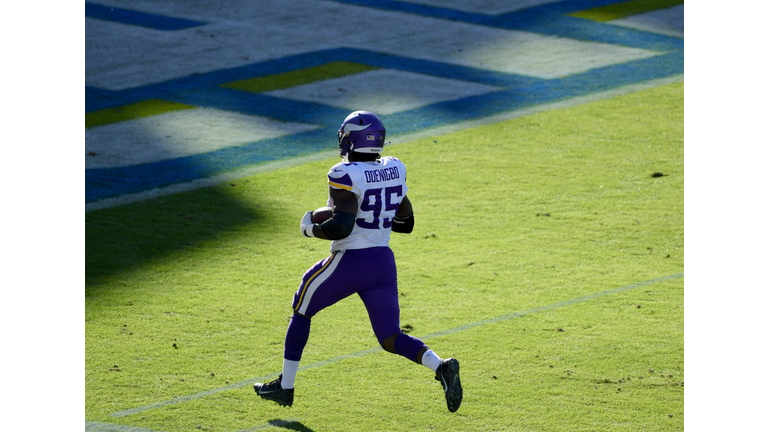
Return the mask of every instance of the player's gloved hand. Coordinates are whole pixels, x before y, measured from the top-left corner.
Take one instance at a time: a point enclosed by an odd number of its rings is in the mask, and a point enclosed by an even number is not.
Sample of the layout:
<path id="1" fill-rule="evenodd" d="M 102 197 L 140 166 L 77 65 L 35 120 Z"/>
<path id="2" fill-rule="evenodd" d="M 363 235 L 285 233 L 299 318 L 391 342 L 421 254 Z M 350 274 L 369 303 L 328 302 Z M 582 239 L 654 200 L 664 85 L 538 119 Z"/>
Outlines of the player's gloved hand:
<path id="1" fill-rule="evenodd" d="M 307 211 L 303 217 L 300 224 L 300 228 L 303 235 L 307 237 L 314 237 L 312 230 L 313 225 L 312 220 L 312 211 Z"/>

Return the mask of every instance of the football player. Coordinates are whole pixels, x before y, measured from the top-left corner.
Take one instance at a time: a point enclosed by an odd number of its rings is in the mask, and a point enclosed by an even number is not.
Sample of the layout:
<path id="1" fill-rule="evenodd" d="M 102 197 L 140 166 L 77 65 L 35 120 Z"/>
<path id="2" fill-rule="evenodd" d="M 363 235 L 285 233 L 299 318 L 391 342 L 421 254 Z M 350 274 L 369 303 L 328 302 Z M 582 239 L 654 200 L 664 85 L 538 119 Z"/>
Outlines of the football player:
<path id="1" fill-rule="evenodd" d="M 396 264 L 389 242 L 391 231 L 410 234 L 414 226 L 413 208 L 407 194 L 405 165 L 394 156 L 380 157 L 385 142 L 386 130 L 379 117 L 369 111 L 354 111 L 344 120 L 338 132 L 338 144 L 342 161 L 332 167 L 328 173 L 329 195 L 328 206 L 334 209 L 332 217 L 321 223 L 313 223 L 311 210 L 306 213 L 300 223 L 301 236 L 331 240 L 331 255 L 307 270 L 293 299 L 293 313 L 286 333 L 282 374 L 272 382 L 254 384 L 254 390 L 261 397 L 289 407 L 293 402 L 295 381 L 302 353 L 308 339 L 312 317 L 320 311 L 355 293 L 360 297 L 366 307 L 373 330 L 381 346 L 388 352 L 400 355 L 435 372 L 437 380 L 442 383 L 448 408 L 452 413 L 458 409 L 462 400 L 462 389 L 459 374 L 459 362 L 452 358 L 442 359 L 417 338 L 400 331 Z"/>

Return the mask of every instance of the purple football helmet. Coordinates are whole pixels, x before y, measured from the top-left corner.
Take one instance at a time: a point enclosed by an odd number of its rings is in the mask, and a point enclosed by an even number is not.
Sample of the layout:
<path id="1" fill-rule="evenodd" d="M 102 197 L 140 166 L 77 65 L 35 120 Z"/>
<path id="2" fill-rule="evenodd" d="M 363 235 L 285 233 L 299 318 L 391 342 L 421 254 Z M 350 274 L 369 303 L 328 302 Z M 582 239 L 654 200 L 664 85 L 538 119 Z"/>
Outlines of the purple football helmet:
<path id="1" fill-rule="evenodd" d="M 340 155 L 345 158 L 350 152 L 369 153 L 381 153 L 383 149 L 386 132 L 385 128 L 378 116 L 373 113 L 366 111 L 355 111 L 348 115 L 341 125 L 338 131 L 339 147 Z"/>

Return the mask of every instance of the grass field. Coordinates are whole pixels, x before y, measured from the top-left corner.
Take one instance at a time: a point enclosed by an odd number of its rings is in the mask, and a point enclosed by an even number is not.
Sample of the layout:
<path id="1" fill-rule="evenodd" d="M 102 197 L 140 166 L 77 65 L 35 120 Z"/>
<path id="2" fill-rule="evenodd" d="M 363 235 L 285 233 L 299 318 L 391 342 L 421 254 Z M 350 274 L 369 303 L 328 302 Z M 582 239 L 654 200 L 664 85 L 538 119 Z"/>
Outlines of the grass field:
<path id="1" fill-rule="evenodd" d="M 684 418 L 684 210 L 683 82 L 632 94 L 394 146 L 384 153 L 397 155 L 408 167 L 409 194 L 416 211 L 416 226 L 412 235 L 394 235 L 391 244 L 398 261 L 402 325 L 442 356 L 460 359 L 465 398 L 458 413 L 448 413 L 440 386 L 428 369 L 379 350 L 362 303 L 354 296 L 316 315 L 297 381 L 295 406 L 287 410 L 256 398 L 251 385 L 256 379 L 270 379 L 279 372 L 291 298 L 305 269 L 328 254 L 328 242 L 300 237 L 297 224 L 304 211 L 324 205 L 327 194 L 325 174 L 336 158 L 264 173 L 222 185 L 86 214 L 85 363 L 85 411 L 86 429 L 146 431 L 229 431 L 277 428 L 300 431 L 421 430 L 468 430 L 473 431 L 682 430 Z"/>

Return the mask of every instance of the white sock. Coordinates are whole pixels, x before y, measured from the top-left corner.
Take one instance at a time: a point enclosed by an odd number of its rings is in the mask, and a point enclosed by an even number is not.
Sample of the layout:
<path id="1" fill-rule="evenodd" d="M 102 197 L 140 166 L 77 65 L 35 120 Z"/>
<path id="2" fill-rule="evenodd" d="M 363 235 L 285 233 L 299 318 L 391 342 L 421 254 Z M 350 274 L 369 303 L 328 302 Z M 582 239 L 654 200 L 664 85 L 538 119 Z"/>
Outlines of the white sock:
<path id="1" fill-rule="evenodd" d="M 294 389 L 295 380 L 298 370 L 299 365 L 299 361 L 293 361 L 284 359 L 283 364 L 281 386 L 284 389 Z"/>
<path id="2" fill-rule="evenodd" d="M 443 360 L 438 356 L 431 350 L 427 350 L 424 354 L 422 358 L 422 364 L 427 367 L 432 369 L 435 373 L 441 362 Z"/>

